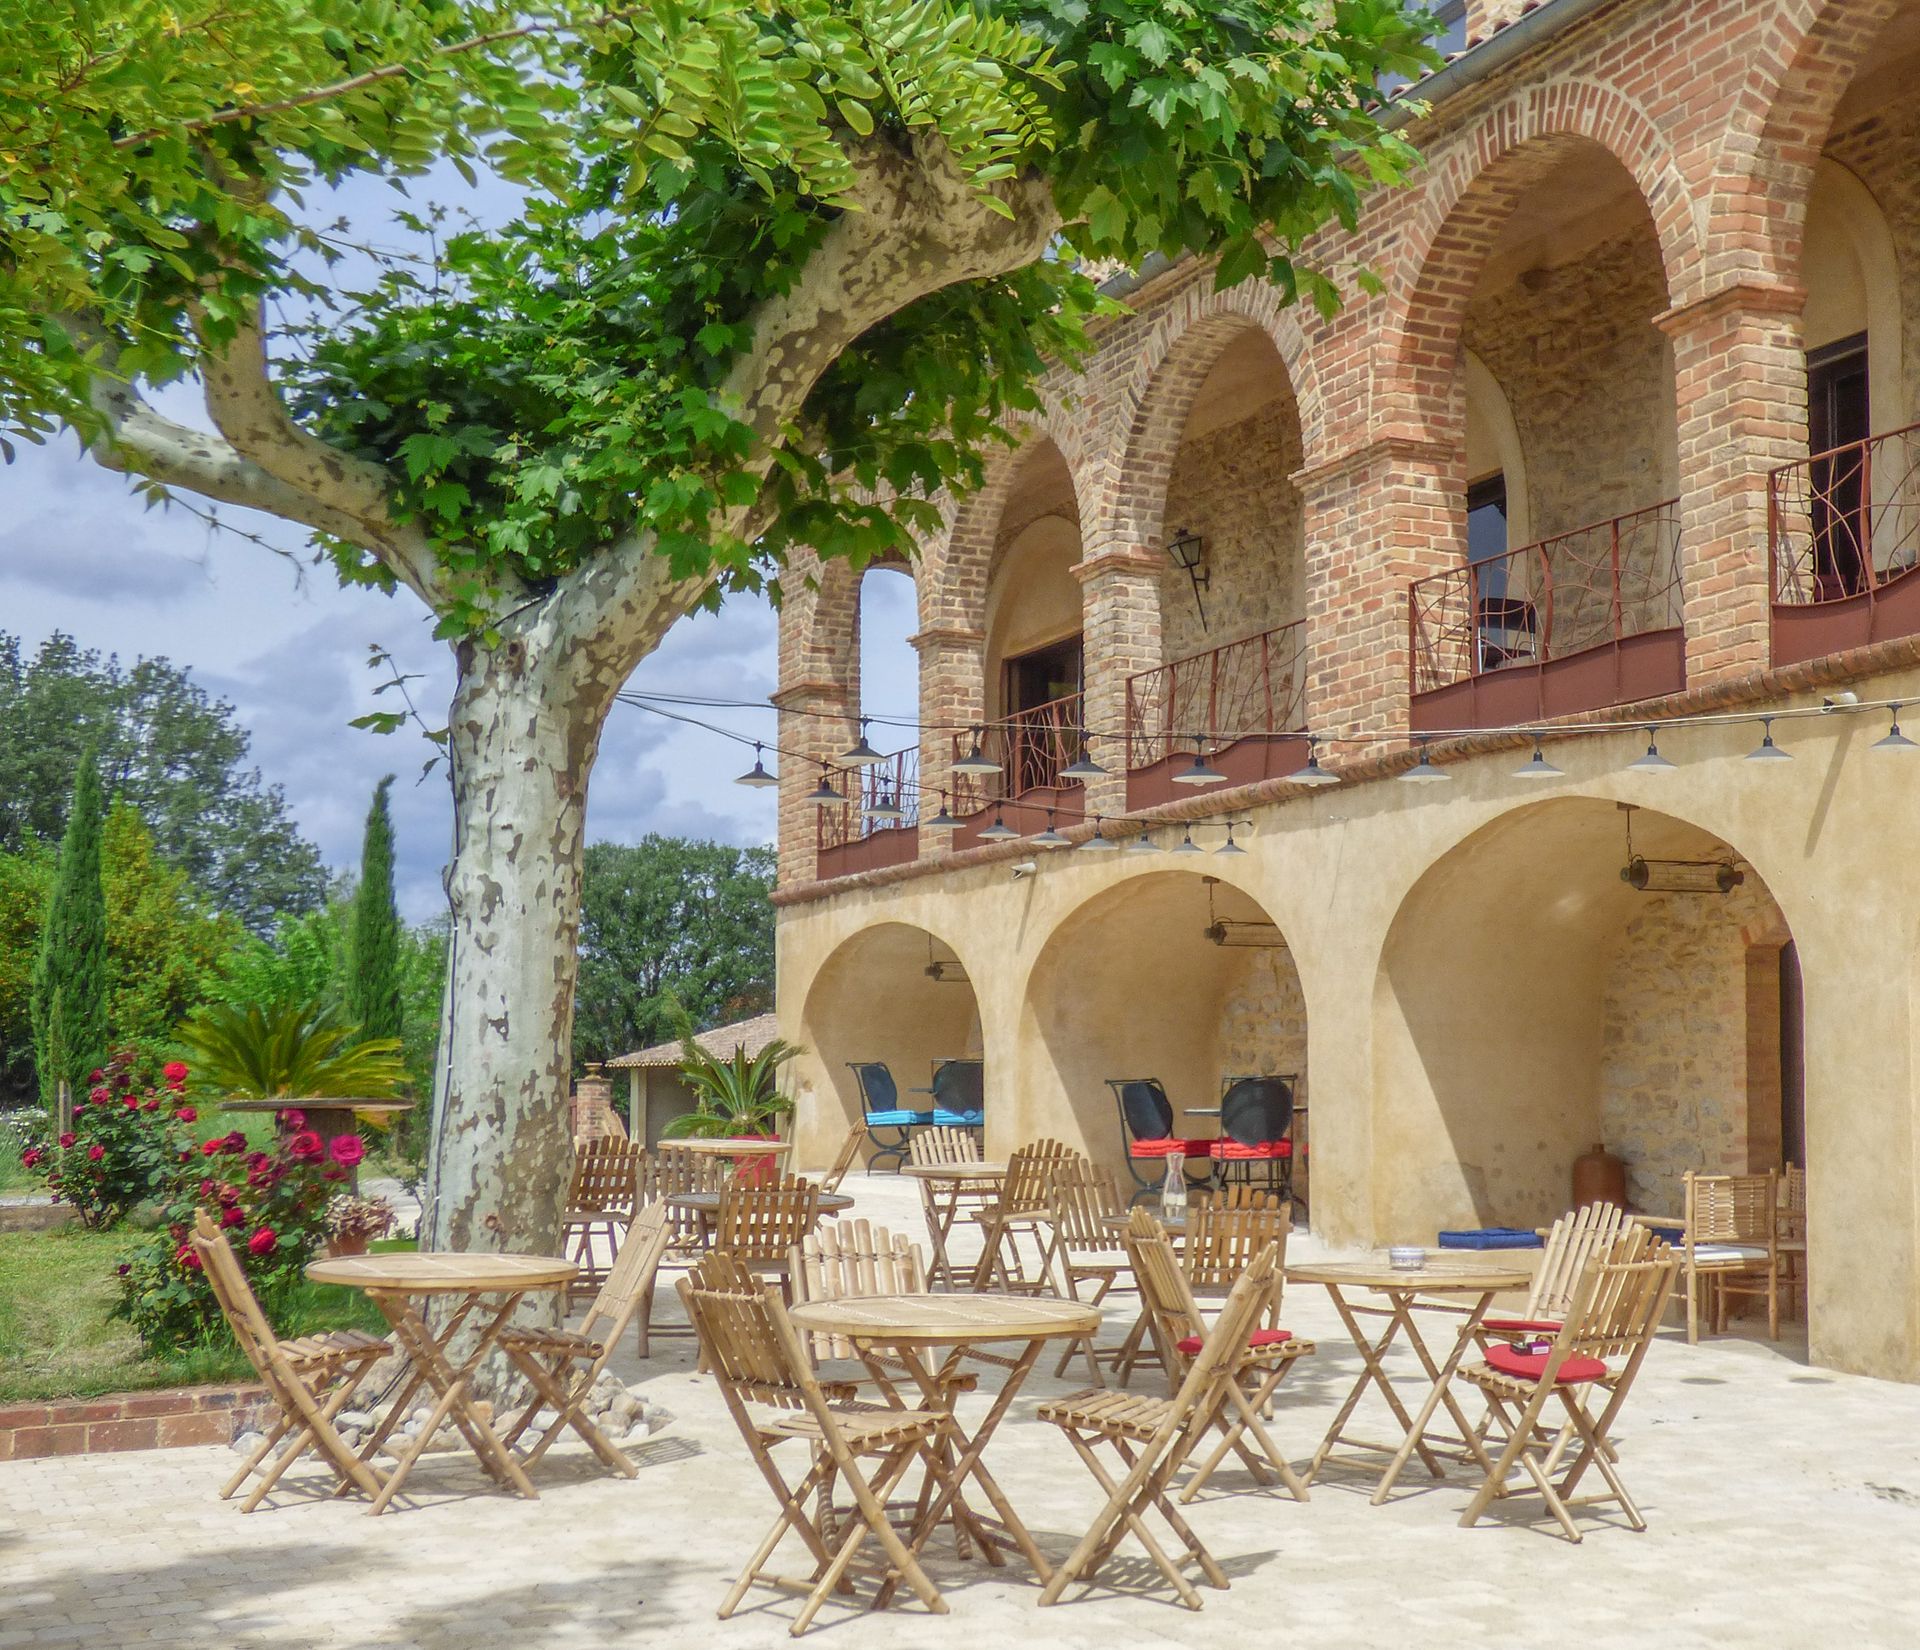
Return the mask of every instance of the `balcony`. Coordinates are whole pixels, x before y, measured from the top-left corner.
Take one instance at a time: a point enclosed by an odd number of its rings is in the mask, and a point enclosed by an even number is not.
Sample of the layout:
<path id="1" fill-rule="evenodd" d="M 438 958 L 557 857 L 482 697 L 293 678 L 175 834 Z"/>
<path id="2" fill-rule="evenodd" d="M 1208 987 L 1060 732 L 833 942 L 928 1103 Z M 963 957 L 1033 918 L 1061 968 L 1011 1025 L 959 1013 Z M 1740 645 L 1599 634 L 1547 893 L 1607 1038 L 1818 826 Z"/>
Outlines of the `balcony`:
<path id="1" fill-rule="evenodd" d="M 980 839 L 979 832 L 992 824 L 997 804 L 1006 824 L 1024 833 L 1045 829 L 1049 810 L 1055 811 L 1062 825 L 1078 822 L 1084 809 L 1084 784 L 1060 777 L 1083 753 L 1083 694 L 1073 693 L 1017 713 L 982 729 L 979 736 L 982 753 L 1000 767 L 994 774 L 955 773 L 952 812 L 966 822 L 954 835 L 955 847 L 974 846 Z M 956 762 L 972 751 L 973 734 L 955 736 L 952 754 Z"/>
<path id="2" fill-rule="evenodd" d="M 1172 778 L 1204 745 L 1209 763 L 1239 784 L 1293 773 L 1305 760 L 1305 625 L 1296 622 L 1139 673 L 1129 678 L 1127 693 L 1127 806 L 1130 811 L 1165 803 L 1183 793 Z"/>
<path id="3" fill-rule="evenodd" d="M 817 808 L 816 874 L 821 880 L 913 861 L 918 855 L 918 786 L 919 754 L 917 746 L 899 752 L 878 763 L 843 771 L 839 776 L 843 786 L 852 785 L 854 793 L 847 802 Z M 869 810 L 886 809 L 888 817 L 872 818 Z"/>
<path id="4" fill-rule="evenodd" d="M 1678 692 L 1685 683 L 1678 501 L 1669 501 L 1416 582 L 1410 588 L 1411 727 L 1417 731 L 1510 727 Z"/>
<path id="5" fill-rule="evenodd" d="M 1920 579 L 1913 576 L 1920 554 L 1920 424 L 1843 446 L 1773 471 L 1768 481 L 1772 603 L 1772 661 L 1780 667 L 1895 637 L 1920 633 Z"/>

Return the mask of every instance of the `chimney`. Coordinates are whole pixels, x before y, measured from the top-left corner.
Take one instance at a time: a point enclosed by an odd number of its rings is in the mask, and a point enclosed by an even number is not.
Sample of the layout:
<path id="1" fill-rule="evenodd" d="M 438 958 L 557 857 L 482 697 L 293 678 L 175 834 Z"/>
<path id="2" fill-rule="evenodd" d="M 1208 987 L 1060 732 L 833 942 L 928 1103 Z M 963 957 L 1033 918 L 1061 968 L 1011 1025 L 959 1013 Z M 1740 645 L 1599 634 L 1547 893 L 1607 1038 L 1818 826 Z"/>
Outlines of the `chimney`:
<path id="1" fill-rule="evenodd" d="M 625 1131 L 611 1104 L 612 1087 L 601 1063 L 588 1062 L 584 1073 L 574 1084 L 569 1108 L 570 1132 L 575 1141 L 590 1140 Z"/>

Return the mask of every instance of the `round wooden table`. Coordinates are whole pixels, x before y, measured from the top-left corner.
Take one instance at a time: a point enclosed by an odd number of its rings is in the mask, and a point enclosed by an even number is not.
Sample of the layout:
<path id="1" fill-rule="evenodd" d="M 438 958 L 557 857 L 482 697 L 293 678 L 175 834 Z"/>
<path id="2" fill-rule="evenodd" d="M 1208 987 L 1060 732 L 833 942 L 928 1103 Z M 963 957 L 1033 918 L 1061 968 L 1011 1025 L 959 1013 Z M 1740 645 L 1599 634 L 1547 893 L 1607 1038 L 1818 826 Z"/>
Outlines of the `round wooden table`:
<path id="1" fill-rule="evenodd" d="M 794 1150 L 794 1142 L 778 1139 L 761 1139 L 741 1137 L 713 1138 L 688 1137 L 674 1140 L 670 1143 L 698 1154 L 728 1157 L 784 1157 Z"/>
<path id="2" fill-rule="evenodd" d="M 719 1191 L 696 1191 L 670 1194 L 664 1200 L 669 1208 L 693 1213 L 705 1220 L 710 1220 L 717 1215 L 724 1192 Z M 844 1193 L 820 1192 L 816 1199 L 817 1210 L 823 1214 L 837 1214 L 853 1206 L 854 1198 Z"/>
<path id="3" fill-rule="evenodd" d="M 1533 1274 L 1527 1269 L 1462 1255 L 1429 1253 L 1420 1269 L 1395 1269 L 1384 1259 L 1306 1263 L 1285 1268 L 1287 1282 L 1323 1285 L 1361 1355 L 1363 1371 L 1335 1417 L 1303 1477 L 1309 1484 L 1336 1447 L 1387 1454 L 1390 1460 L 1371 1498 L 1376 1505 L 1385 1499 L 1410 1457 L 1417 1451 L 1435 1478 L 1445 1476 L 1430 1444 L 1456 1449 L 1488 1471 L 1492 1470 L 1477 1433 L 1449 1391 L 1450 1382 L 1469 1348 L 1475 1344 L 1478 1325 L 1497 1293 L 1529 1289 Z M 1384 1355 L 1402 1329 L 1430 1382 L 1418 1409 L 1410 1414 L 1384 1369 Z M 1346 1436 L 1344 1428 L 1369 1387 L 1376 1385 L 1404 1434 L 1397 1445 Z M 1447 1358 L 1437 1364 L 1419 1331 L 1415 1311 L 1455 1315 L 1462 1320 Z M 1443 1402 L 1459 1430 L 1458 1438 L 1431 1434 L 1427 1428 Z M 1389 1318 L 1385 1332 L 1375 1341 L 1358 1320 L 1365 1315 Z M 1346 1291 L 1384 1295 L 1388 1305 L 1356 1304 L 1347 1298 Z"/>
<path id="4" fill-rule="evenodd" d="M 319 1260 L 306 1267 L 311 1281 L 363 1289 L 385 1315 L 410 1363 L 406 1384 L 364 1452 L 370 1456 L 410 1411 L 412 1399 L 423 1384 L 431 1386 L 439 1398 L 429 1417 L 402 1454 L 369 1510 L 376 1515 L 388 1507 L 433 1436 L 451 1419 L 488 1472 L 531 1500 L 538 1493 L 512 1454 L 503 1447 L 486 1418 L 475 1412 L 467 1391 L 473 1373 L 493 1347 L 523 1296 L 533 1290 L 565 1288 L 579 1270 L 573 1262 L 557 1256 L 401 1252 Z M 485 1319 L 472 1347 L 456 1368 L 446 1351 L 465 1321 L 488 1295 L 503 1297 L 501 1305 Z M 413 1301 L 416 1296 L 461 1295 L 437 1337 Z"/>
<path id="5" fill-rule="evenodd" d="M 959 1212 L 969 1200 L 978 1208 L 997 1197 L 999 1182 L 1005 1179 L 1010 1167 L 1005 1161 L 977 1162 L 904 1164 L 899 1172 L 918 1181 L 932 1250 L 927 1282 L 952 1287 L 956 1280 L 946 1242 Z"/>
<path id="6" fill-rule="evenodd" d="M 949 1398 L 966 1348 L 998 1342 L 1024 1341 L 988 1414 L 969 1436 L 954 1419 L 949 1447 L 957 1447 L 946 1486 L 917 1521 L 908 1546 L 917 1555 L 935 1528 L 950 1514 L 992 1563 L 1000 1564 L 999 1546 L 1018 1548 L 1044 1584 L 1053 1571 L 981 1457 L 1047 1341 L 1086 1338 L 1096 1332 L 1102 1320 L 1097 1308 L 1068 1300 L 996 1294 L 928 1293 L 841 1298 L 806 1302 L 791 1308 L 792 1323 L 803 1331 L 850 1340 L 882 1392 L 901 1402 L 895 1383 L 902 1363 L 927 1407 L 951 1412 Z M 958 1491 L 968 1477 L 975 1480 L 995 1511 L 993 1521 L 966 1505 Z M 927 1355 L 940 1348 L 951 1349 L 936 1367 Z M 882 1363 L 876 1353 L 891 1352 L 896 1365 Z"/>
<path id="7" fill-rule="evenodd" d="M 1003 1180 L 1009 1172 L 1009 1164 L 1004 1161 L 953 1163 L 905 1164 L 900 1171 L 903 1175 L 919 1180 L 938 1183 L 952 1183 L 973 1180 Z"/>

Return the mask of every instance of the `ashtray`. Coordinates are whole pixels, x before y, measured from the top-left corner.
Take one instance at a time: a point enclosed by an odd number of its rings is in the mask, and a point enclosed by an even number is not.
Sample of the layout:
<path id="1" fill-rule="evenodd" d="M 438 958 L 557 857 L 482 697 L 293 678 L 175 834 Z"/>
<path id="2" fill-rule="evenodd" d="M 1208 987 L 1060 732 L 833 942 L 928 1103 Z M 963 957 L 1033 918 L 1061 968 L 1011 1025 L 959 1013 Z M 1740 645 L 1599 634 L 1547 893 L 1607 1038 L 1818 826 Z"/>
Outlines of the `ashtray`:
<path id="1" fill-rule="evenodd" d="M 1394 1246 L 1389 1249 L 1389 1259 L 1391 1268 L 1395 1270 L 1410 1271 L 1421 1270 L 1424 1266 L 1426 1255 L 1424 1248 L 1416 1246 Z"/>

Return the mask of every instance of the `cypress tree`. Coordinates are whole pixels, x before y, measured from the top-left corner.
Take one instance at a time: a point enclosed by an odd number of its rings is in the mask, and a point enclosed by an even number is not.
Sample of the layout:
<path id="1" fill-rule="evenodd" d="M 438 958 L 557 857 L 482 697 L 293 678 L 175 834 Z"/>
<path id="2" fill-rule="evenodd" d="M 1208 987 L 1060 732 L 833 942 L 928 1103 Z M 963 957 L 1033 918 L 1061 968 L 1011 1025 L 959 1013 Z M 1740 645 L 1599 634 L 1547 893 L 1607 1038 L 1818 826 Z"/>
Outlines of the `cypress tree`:
<path id="1" fill-rule="evenodd" d="M 68 1081 L 77 1095 L 84 1090 L 86 1073 L 107 1063 L 108 1049 L 106 918 L 101 866 L 104 810 L 96 752 L 91 746 L 81 756 L 36 960 L 30 976 L 30 1004 L 36 1065 L 43 1102 L 53 1108 L 61 1079 Z"/>
<path id="2" fill-rule="evenodd" d="M 388 795 L 394 776 L 388 775 L 377 785 L 366 822 L 360 878 L 355 897 L 348 943 L 347 1012 L 363 1038 L 398 1037 L 402 1035 L 402 1002 L 399 960 L 399 920 L 394 890 L 394 842 Z"/>

